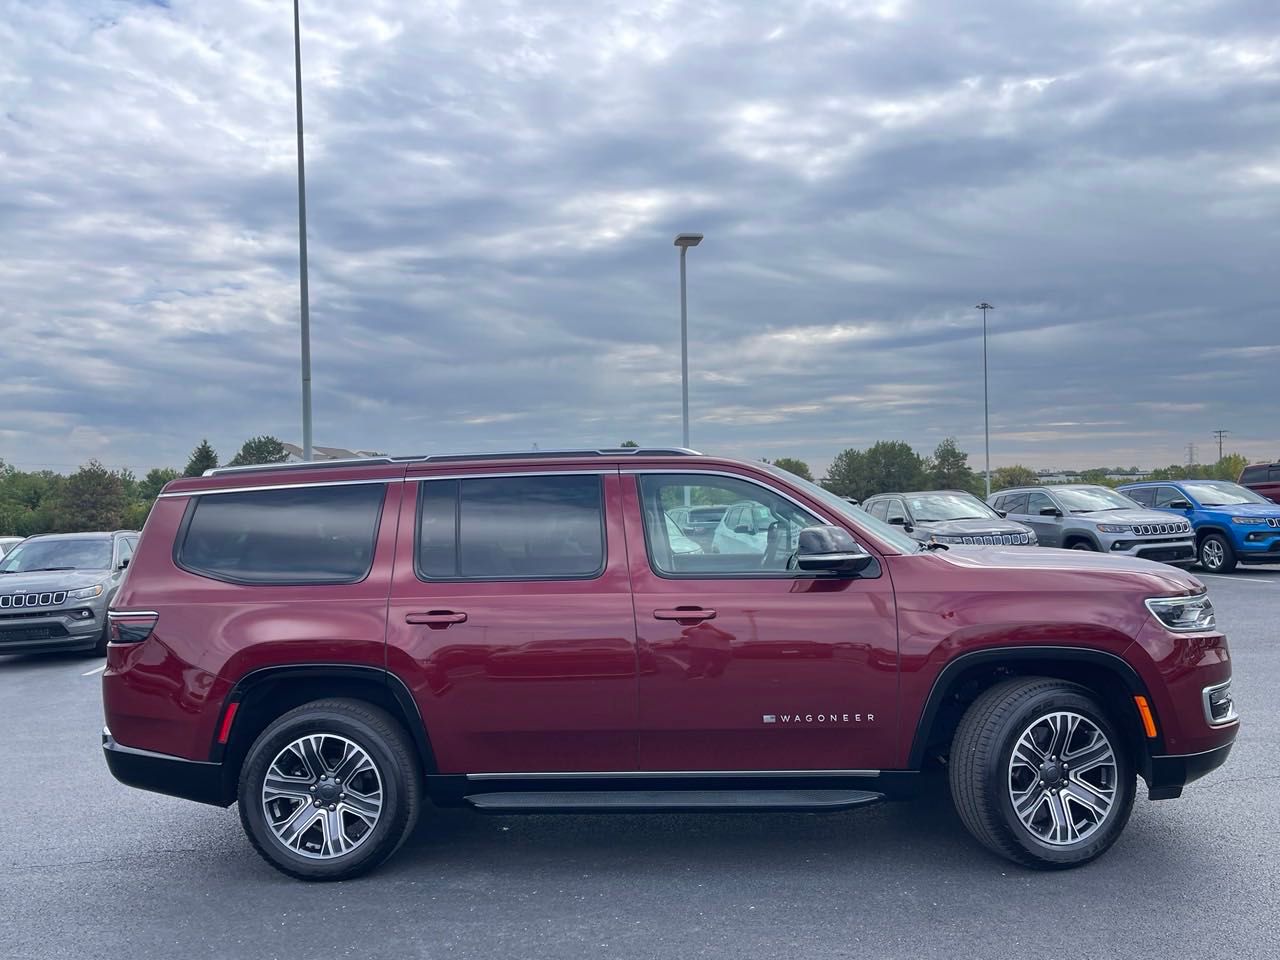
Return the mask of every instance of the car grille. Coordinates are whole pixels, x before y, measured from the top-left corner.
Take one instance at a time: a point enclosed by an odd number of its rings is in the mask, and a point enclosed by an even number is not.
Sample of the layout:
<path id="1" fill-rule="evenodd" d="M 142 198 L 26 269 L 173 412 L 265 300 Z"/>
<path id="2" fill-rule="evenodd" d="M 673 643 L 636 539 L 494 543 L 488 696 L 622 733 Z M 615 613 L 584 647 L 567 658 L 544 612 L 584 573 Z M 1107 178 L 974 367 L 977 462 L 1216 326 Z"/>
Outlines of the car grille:
<path id="1" fill-rule="evenodd" d="M 0 595 L 0 609 L 34 608 L 60 605 L 67 600 L 67 591 L 58 591 L 58 592 Z"/>
<path id="2" fill-rule="evenodd" d="M 1274 527 L 1280 528 L 1280 518 L 1267 518 L 1267 522 L 1269 526 Z"/>
<path id="3" fill-rule="evenodd" d="M 1138 524 L 1133 526 L 1133 532 L 1140 536 L 1156 536 L 1183 533 L 1190 533 L 1191 526 L 1183 521 L 1173 523 L 1160 523 Z"/>
<path id="4" fill-rule="evenodd" d="M 1031 541 L 1028 534 L 1006 534 L 1003 535 L 964 536 L 961 541 L 965 544 L 1004 545 L 1027 544 Z"/>

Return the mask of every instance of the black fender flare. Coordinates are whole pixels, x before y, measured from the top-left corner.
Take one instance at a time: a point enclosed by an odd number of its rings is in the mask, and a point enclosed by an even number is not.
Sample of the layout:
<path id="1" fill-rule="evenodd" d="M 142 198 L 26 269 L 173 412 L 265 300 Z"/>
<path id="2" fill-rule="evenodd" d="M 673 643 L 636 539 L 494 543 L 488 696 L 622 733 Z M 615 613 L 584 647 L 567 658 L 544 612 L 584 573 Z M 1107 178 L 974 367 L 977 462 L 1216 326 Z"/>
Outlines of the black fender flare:
<path id="1" fill-rule="evenodd" d="M 1061 646 L 1009 645 L 981 649 L 961 654 L 948 661 L 936 677 L 917 722 L 907 763 L 907 769 L 918 770 L 922 768 L 930 735 L 938 713 L 957 680 L 971 668 L 996 663 L 1027 665 L 1037 662 L 1064 661 L 1080 663 L 1104 669 L 1120 680 L 1132 696 L 1141 695 L 1150 700 L 1148 689 L 1134 668 L 1120 656 L 1094 648 Z M 1163 753 L 1163 737 L 1158 737 L 1145 743 L 1148 755 Z"/>

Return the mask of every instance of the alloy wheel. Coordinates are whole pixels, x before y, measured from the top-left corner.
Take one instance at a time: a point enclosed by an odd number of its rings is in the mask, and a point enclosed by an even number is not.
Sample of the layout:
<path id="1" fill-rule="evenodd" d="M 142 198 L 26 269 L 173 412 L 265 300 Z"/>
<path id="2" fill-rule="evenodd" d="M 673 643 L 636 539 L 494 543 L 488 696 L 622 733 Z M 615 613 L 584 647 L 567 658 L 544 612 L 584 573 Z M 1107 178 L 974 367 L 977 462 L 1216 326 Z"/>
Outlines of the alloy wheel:
<path id="1" fill-rule="evenodd" d="M 383 780 L 367 752 L 352 740 L 338 735 L 324 733 L 301 736 L 279 751 L 268 768 L 262 787 L 261 800 L 268 827 L 277 841 L 287 849 L 310 859 L 328 860 L 348 854 L 367 841 L 383 811 Z"/>
<path id="2" fill-rule="evenodd" d="M 1043 715 L 1028 725 L 1016 742 L 1008 767 L 1008 789 L 1014 812 L 1024 828 L 1038 841 L 1054 846 L 1066 846 L 1089 838 L 1106 823 L 1115 804 L 1119 772 L 1115 751 L 1103 730 L 1089 718 L 1071 711 L 1060 711 Z"/>
<path id="3" fill-rule="evenodd" d="M 1201 548 L 1201 557 L 1203 565 L 1208 569 L 1213 570 L 1221 569 L 1225 560 L 1225 552 L 1221 543 L 1215 539 L 1206 539 Z"/>

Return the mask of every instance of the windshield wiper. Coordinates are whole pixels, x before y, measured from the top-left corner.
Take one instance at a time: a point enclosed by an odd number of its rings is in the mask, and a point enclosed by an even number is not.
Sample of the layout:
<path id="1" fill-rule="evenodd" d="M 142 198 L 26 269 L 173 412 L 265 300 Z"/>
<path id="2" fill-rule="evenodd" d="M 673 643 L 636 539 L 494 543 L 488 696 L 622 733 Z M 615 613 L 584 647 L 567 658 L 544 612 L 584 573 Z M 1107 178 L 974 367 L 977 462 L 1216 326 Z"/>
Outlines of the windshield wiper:
<path id="1" fill-rule="evenodd" d="M 32 568 L 21 571 L 8 571 L 11 572 L 22 572 L 26 573 L 35 572 L 45 572 L 68 571 L 78 569 L 73 566 L 51 566 L 53 567 Z"/>

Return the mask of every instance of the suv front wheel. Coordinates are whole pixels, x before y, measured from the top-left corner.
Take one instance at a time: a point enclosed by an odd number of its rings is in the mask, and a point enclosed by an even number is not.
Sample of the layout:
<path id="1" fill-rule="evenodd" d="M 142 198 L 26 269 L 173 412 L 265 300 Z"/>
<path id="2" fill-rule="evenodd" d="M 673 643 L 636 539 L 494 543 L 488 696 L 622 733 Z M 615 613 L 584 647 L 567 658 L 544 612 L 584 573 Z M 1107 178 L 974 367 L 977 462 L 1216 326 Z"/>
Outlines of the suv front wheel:
<path id="1" fill-rule="evenodd" d="M 1101 855 L 1115 842 L 1128 820 L 1135 793 L 1135 772 L 1125 744 L 1090 692 L 1079 685 L 1052 679 L 1019 678 L 1000 683 L 983 693 L 964 714 L 954 739 L 949 766 L 951 790 L 956 807 L 967 829 L 990 850 L 1022 865 L 1044 869 L 1060 869 L 1083 864 Z"/>
<path id="2" fill-rule="evenodd" d="M 239 782 L 238 803 L 242 823 L 255 849 L 271 864 L 286 874 L 305 880 L 339 880 L 354 877 L 383 863 L 412 832 L 421 804 L 421 780 L 412 744 L 398 723 L 383 710 L 358 700 L 332 699 L 305 704 L 276 719 L 258 736 L 246 757 Z"/>
<path id="3" fill-rule="evenodd" d="M 1237 566 L 1237 560 L 1235 552 L 1231 544 L 1223 535 L 1216 533 L 1208 533 L 1201 539 L 1198 550 L 1198 557 L 1201 567 L 1209 573 L 1230 573 Z"/>

